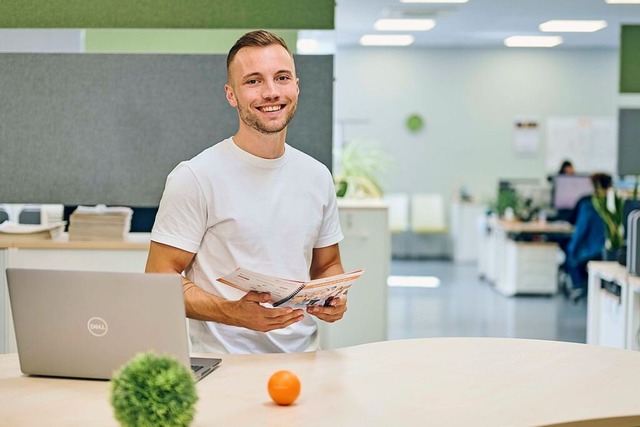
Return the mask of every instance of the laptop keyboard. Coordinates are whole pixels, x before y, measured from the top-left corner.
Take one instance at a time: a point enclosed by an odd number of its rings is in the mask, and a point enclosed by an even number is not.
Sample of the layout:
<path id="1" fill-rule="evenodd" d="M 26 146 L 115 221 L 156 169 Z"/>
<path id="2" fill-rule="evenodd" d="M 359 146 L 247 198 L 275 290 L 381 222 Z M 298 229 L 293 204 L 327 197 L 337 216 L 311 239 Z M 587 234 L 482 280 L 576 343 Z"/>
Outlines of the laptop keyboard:
<path id="1" fill-rule="evenodd" d="M 204 369 L 204 366 L 200 365 L 191 365 L 191 368 L 194 373 L 197 373 L 203 369 Z"/>

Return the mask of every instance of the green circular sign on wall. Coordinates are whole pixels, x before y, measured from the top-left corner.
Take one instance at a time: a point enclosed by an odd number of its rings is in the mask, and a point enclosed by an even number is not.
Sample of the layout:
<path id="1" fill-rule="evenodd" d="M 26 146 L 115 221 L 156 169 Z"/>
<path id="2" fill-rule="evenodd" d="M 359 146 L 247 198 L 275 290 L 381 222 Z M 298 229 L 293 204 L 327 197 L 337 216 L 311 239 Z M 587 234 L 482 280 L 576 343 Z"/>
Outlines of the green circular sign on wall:
<path id="1" fill-rule="evenodd" d="M 424 126 L 424 122 L 422 117 L 418 114 L 413 114 L 408 117 L 408 118 L 406 122 L 407 127 L 410 131 L 414 132 L 418 132 Z"/>

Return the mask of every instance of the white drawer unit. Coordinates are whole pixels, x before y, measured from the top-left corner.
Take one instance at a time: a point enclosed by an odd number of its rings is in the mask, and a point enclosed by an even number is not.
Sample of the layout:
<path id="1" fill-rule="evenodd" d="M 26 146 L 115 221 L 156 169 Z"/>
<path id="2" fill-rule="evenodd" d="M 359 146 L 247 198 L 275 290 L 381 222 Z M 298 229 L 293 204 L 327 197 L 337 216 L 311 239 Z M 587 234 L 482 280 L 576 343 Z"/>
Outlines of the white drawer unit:
<path id="1" fill-rule="evenodd" d="M 346 271 L 364 267 L 366 273 L 349 289 L 348 310 L 343 319 L 332 324 L 320 322 L 321 349 L 330 349 L 387 340 L 387 278 L 389 274 L 391 253 L 390 234 L 388 227 L 388 209 L 385 203 L 372 201 L 362 202 L 341 201 L 339 208 L 341 226 L 345 237 L 340 246 L 343 265 Z"/>

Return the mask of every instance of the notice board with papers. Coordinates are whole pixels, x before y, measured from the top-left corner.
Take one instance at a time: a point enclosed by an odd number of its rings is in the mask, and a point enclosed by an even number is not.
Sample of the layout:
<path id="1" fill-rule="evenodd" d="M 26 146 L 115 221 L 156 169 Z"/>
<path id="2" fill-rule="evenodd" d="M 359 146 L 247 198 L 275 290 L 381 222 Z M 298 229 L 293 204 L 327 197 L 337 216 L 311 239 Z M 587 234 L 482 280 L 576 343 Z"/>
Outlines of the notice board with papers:
<path id="1" fill-rule="evenodd" d="M 557 117 L 549 117 L 547 121 L 547 155 L 546 162 L 547 172 L 551 174 L 557 173 L 561 164 L 565 160 L 570 160 L 579 174 L 599 172 L 615 174 L 617 167 L 617 122 L 615 117 L 585 117 L 559 116 Z"/>

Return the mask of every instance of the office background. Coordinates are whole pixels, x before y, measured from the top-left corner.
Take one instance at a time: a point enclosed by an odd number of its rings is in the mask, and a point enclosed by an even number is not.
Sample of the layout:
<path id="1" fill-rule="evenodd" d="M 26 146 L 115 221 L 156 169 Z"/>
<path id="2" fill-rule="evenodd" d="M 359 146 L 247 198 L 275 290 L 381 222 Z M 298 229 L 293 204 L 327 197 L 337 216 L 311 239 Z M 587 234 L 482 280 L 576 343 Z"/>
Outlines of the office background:
<path id="1" fill-rule="evenodd" d="M 618 82 L 619 57 L 617 49 L 580 49 L 528 50 L 444 48 L 338 48 L 335 54 L 334 124 L 337 129 L 334 143 L 338 146 L 345 141 L 361 139 L 373 140 L 396 158 L 396 166 L 384 180 L 386 191 L 440 193 L 449 201 L 459 186 L 464 186 L 477 199 L 485 201 L 495 196 L 498 178 L 543 178 L 547 175 L 545 136 L 546 120 L 552 116 L 616 117 L 619 105 Z M 0 33 L 0 48 L 5 51 L 25 51 L 38 44 L 46 52 L 163 53 L 223 53 L 243 30 L 92 30 L 47 31 L 29 30 L 27 35 L 4 32 Z M 74 10 L 86 11 L 82 0 L 41 2 L 43 6 L 35 15 L 18 1 L 10 0 L 0 5 L 0 25 L 7 27 L 29 27 L 34 20 L 41 20 L 35 27 L 55 27 L 46 23 L 51 11 Z M 513 148 L 514 119 L 519 116 L 536 117 L 540 124 L 540 143 L 536 151 L 527 155 L 518 155 Z M 404 321 L 408 319 L 406 305 L 420 298 L 426 299 L 426 304 L 415 308 L 416 318 L 432 312 L 446 324 L 455 323 L 437 314 L 451 308 L 448 301 L 408 291 L 396 297 Z M 304 14 L 308 19 L 315 3 L 333 8 L 333 1 L 279 2 L 292 10 L 274 12 L 285 17 L 292 28 L 309 28 L 315 24 L 313 16 L 301 25 L 289 21 Z M 407 131 L 406 120 L 411 114 L 420 114 L 425 120 L 425 128 L 415 133 Z M 233 1 L 211 1 L 224 6 L 215 12 L 226 19 L 236 8 Z M 244 3 L 254 16 L 263 12 L 263 1 L 253 0 Z M 475 271 L 460 279 L 456 268 L 452 275 L 459 284 L 470 284 Z M 451 293 L 452 301 L 480 301 L 465 294 Z M 460 331 L 444 330 L 443 335 L 460 335 L 469 330 L 466 323 Z M 239 29 L 247 27 L 228 19 L 220 24 Z M 115 9 L 115 1 L 103 1 L 102 10 Z M 514 306 L 522 301 L 509 300 L 506 312 L 515 312 Z M 454 318 L 466 319 L 469 308 L 465 306 Z M 266 20 L 267 25 L 253 24 L 248 27 L 278 27 L 273 21 Z M 448 293 L 454 284 L 444 284 L 440 291 Z M 25 21 L 14 23 L 16 9 Z M 543 335 L 545 338 L 570 339 L 566 336 Z M 437 319 L 420 323 L 420 327 L 434 324 Z M 496 312 L 489 301 L 480 305 Z M 433 265 L 428 265 L 425 274 L 433 273 Z M 203 4 L 207 2 L 188 0 L 189 4 Z M 400 337 L 408 328 L 402 327 L 396 337 Z M 483 325 L 483 320 L 473 321 L 468 324 Z M 497 332 L 484 330 L 476 333 L 492 334 Z M 332 15 L 330 24 L 324 23 L 324 28 L 332 28 Z M 289 43 L 295 46 L 295 34 Z M 539 314 L 539 306 L 531 311 Z M 471 283 L 480 289 L 483 284 Z M 168 0 L 163 0 L 169 11 Z M 566 306 L 557 311 L 564 313 Z"/>
<path id="2" fill-rule="evenodd" d="M 437 192 L 449 199 L 459 186 L 465 186 L 479 201 L 494 198 L 498 179 L 520 177 L 543 179 L 548 172 L 546 166 L 545 121 L 552 116 L 617 117 L 618 51 L 613 49 L 547 50 L 465 49 L 387 49 L 339 48 L 335 55 L 335 84 L 334 123 L 338 129 L 335 145 L 352 140 L 368 140 L 387 151 L 395 160 L 390 172 L 382 177 L 386 190 L 394 192 Z M 540 143 L 536 153 L 520 156 L 513 148 L 513 123 L 517 116 L 535 116 L 540 120 Z M 35 132 L 25 122 L 31 122 L 36 131 L 39 125 L 33 113 L 47 115 L 46 111 L 23 104 L 19 125 L 5 125 L 4 136 L 7 144 L 25 143 L 14 138 L 12 132 Z M 319 124 L 317 110 L 305 115 L 304 105 L 313 108 L 321 99 L 302 92 L 300 130 L 307 128 L 312 131 L 301 136 L 316 135 Z M 22 86 L 9 81 L 4 82 L 8 91 L 21 90 L 3 105 L 4 117 L 13 113 L 16 103 L 34 102 Z M 220 116 L 222 124 L 232 118 L 233 110 L 220 103 L 227 102 L 219 95 L 217 111 L 210 113 L 212 126 Z M 58 50 L 65 48 L 71 51 L 81 44 L 79 33 L 60 37 Z M 425 118 L 424 128 L 415 133 L 407 130 L 406 119 L 415 112 Z M 39 148 L 20 145 L 14 156 L 28 155 L 30 150 L 46 150 L 41 138 Z M 301 73 L 313 72 L 314 66 L 304 68 L 306 61 L 315 61 L 314 56 L 298 56 Z M 215 98 L 215 88 L 203 79 L 204 99 Z M 320 88 L 317 93 L 325 95 L 323 102 L 331 102 L 330 91 Z M 100 46 L 103 51 L 117 50 L 118 42 Z M 145 196 L 145 205 L 151 205 L 158 192 L 152 190 L 152 196 Z M 201 80 L 211 70 L 195 70 Z M 18 45 L 5 38 L 3 49 Z M 116 55 L 103 57 L 103 62 L 127 56 Z M 302 85 L 316 82 L 317 78 L 303 79 Z M 134 88 L 137 75 L 125 84 Z M 207 142 L 201 140 L 197 148 L 186 154 L 194 153 Z M 99 203 L 94 199 L 68 203 Z M 46 129 L 40 129 L 40 137 L 49 137 Z M 321 70 L 325 71 L 331 67 L 325 60 Z M 314 148 L 322 146 L 314 141 L 307 142 Z M 194 115 L 193 110 L 185 109 L 185 116 Z M 327 125 L 327 117 L 322 117 L 322 127 Z M 293 123 L 292 139 L 297 137 Z M 327 162 L 326 151 L 320 159 Z M 42 67 L 50 66 L 41 58 Z M 10 67 L 10 61 L 5 61 L 3 67 Z M 324 85 L 330 85 L 324 73 Z M 58 85 L 56 90 L 62 92 L 65 88 Z M 131 203 L 127 199 L 116 203 Z M 185 43 L 184 50 L 193 45 Z M 48 199 L 35 202 L 54 202 Z"/>
<path id="3" fill-rule="evenodd" d="M 524 49 L 383 49 L 352 48 L 338 50 L 336 54 L 336 114 L 338 123 L 345 121 L 344 140 L 361 139 L 375 141 L 397 160 L 395 171 L 387 176 L 386 187 L 389 191 L 414 193 L 427 192 L 441 193 L 448 201 L 459 186 L 465 186 L 477 200 L 487 201 L 495 197 L 499 178 L 536 178 L 543 184 L 548 171 L 546 165 L 546 119 L 552 116 L 617 117 L 618 50 L 590 49 L 573 50 L 567 49 L 548 50 Z M 536 152 L 524 155 L 514 151 L 514 120 L 520 116 L 535 116 L 540 124 L 540 143 Z M 415 134 L 407 129 L 406 119 L 415 112 L 424 117 L 425 126 Z M 577 171 L 582 173 L 580 164 L 576 164 Z"/>

